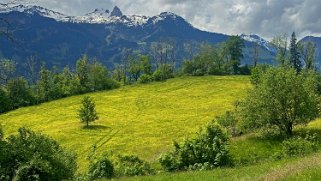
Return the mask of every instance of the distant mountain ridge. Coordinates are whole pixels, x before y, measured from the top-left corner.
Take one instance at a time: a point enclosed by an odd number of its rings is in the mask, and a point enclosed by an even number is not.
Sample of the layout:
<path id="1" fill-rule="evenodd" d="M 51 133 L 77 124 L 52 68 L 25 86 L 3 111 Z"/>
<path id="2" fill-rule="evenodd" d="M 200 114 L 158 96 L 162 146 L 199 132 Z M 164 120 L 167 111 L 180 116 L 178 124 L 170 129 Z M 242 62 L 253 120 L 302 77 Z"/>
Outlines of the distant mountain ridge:
<path id="1" fill-rule="evenodd" d="M 157 16 L 150 17 L 146 16 L 138 15 L 124 15 L 116 5 L 111 12 L 107 9 L 96 9 L 92 12 L 86 14 L 82 16 L 71 16 L 67 15 L 51 10 L 44 8 L 40 6 L 24 5 L 8 6 L 4 4 L 0 4 L 0 13 L 20 12 L 24 13 L 31 14 L 31 15 L 36 13 L 44 17 L 52 18 L 60 22 L 79 23 L 98 24 L 102 24 L 121 23 L 128 26 L 142 26 L 146 24 L 151 22 L 156 23 L 164 19 L 164 15 L 171 15 L 174 19 L 177 15 L 170 13 L 165 12 Z"/>
<path id="2" fill-rule="evenodd" d="M 194 27 L 183 18 L 173 13 L 165 12 L 155 16 L 131 15 L 124 15 L 116 5 L 112 11 L 105 9 L 96 9 L 92 12 L 81 16 L 70 16 L 38 6 L 24 5 L 9 6 L 5 4 L 0 4 L 0 18 L 11 20 L 12 27 L 20 27 L 14 31 L 14 37 L 20 41 L 17 43 L 13 43 L 0 36 L 0 57 L 4 57 L 16 60 L 22 66 L 27 58 L 34 55 L 40 61 L 44 61 L 47 65 L 60 67 L 68 65 L 73 66 L 78 58 L 85 53 L 92 57 L 98 58 L 106 65 L 110 67 L 117 63 L 121 63 L 122 55 L 124 49 L 147 54 L 151 52 L 151 46 L 156 42 L 168 43 L 175 48 L 175 58 L 178 65 L 184 60 L 189 58 L 185 49 L 186 44 L 198 46 L 204 42 L 215 44 L 223 42 L 227 40 L 229 35 L 208 32 L 200 30 Z M 256 35 L 240 35 L 245 41 L 246 48 L 244 49 L 245 55 L 242 64 L 251 64 L 253 57 L 253 46 L 255 42 L 260 45 L 260 63 L 273 63 L 276 53 L 276 49 L 267 41 Z"/>

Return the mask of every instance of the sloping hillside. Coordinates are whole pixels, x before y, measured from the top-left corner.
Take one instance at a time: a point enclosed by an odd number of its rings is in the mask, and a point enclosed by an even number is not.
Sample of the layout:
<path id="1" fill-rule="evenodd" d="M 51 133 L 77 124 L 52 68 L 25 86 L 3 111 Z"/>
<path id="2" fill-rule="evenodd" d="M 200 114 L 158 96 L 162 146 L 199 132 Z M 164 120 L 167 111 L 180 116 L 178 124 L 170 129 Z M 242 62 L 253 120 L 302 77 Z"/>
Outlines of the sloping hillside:
<path id="1" fill-rule="evenodd" d="M 172 140 L 183 140 L 187 135 L 195 133 L 198 129 L 216 116 L 224 113 L 225 111 L 233 108 L 233 102 L 242 97 L 250 86 L 248 77 L 240 76 L 209 76 L 207 77 L 184 77 L 169 80 L 165 82 L 140 85 L 125 86 L 117 90 L 87 94 L 94 98 L 100 119 L 93 124 L 89 129 L 85 129 L 77 117 L 77 110 L 80 106 L 83 95 L 76 96 L 31 107 L 22 108 L 0 116 L 0 122 L 7 136 L 16 132 L 19 127 L 24 126 L 51 136 L 58 141 L 65 147 L 77 153 L 79 161 L 79 165 L 80 171 L 85 170 L 87 163 L 86 159 L 94 143 L 97 147 L 99 152 L 112 150 L 117 153 L 135 154 L 144 159 L 151 161 L 156 161 L 160 154 L 172 147 Z"/>

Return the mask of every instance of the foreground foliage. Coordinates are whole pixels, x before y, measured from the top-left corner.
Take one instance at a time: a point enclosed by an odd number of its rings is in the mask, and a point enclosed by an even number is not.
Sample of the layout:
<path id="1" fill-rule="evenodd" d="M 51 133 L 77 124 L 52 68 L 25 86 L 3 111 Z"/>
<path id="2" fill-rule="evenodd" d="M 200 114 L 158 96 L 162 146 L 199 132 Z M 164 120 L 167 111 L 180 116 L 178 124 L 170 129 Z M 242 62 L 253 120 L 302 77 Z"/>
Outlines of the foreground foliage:
<path id="1" fill-rule="evenodd" d="M 242 125 L 248 129 L 254 129 L 264 127 L 271 127 L 276 126 L 280 131 L 282 133 L 291 137 L 294 126 L 301 124 L 305 124 L 317 117 L 319 113 L 319 99 L 317 91 L 318 85 L 315 73 L 311 72 L 303 72 L 298 74 L 294 69 L 282 67 L 278 68 L 270 68 L 265 71 L 267 72 L 262 72 L 258 78 L 256 76 L 254 88 L 250 90 L 244 101 L 240 103 L 239 108 L 241 115 Z"/>
<path id="2" fill-rule="evenodd" d="M 6 141 L 0 141 L 0 180 L 57 180 L 72 179 L 76 170 L 76 157 L 71 153 L 62 149 L 60 145 L 54 140 L 46 136 L 34 132 L 29 129 L 23 128 L 19 128 L 19 135 L 8 137 Z"/>
<path id="3" fill-rule="evenodd" d="M 207 169 L 230 164 L 230 160 L 228 152 L 228 143 L 229 139 L 227 134 L 220 126 L 216 124 L 210 123 L 205 128 L 199 132 L 196 138 L 192 139 L 188 139 L 184 141 L 181 146 L 175 142 L 174 145 L 174 151 L 167 154 L 161 156 L 160 161 L 163 168 L 168 171 L 191 169 Z"/>

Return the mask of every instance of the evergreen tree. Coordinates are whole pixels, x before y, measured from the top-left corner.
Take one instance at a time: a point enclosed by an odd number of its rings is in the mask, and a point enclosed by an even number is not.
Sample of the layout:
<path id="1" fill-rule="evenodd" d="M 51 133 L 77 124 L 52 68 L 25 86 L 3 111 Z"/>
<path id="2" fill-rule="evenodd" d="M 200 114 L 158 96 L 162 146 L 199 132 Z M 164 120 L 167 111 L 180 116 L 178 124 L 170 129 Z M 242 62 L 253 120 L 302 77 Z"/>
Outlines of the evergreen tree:
<path id="1" fill-rule="evenodd" d="M 297 73 L 301 71 L 302 69 L 302 65 L 300 60 L 300 56 L 297 40 L 295 33 L 294 31 L 291 36 L 290 49 L 290 63 L 291 67 L 293 67 L 297 72 Z"/>
<path id="2" fill-rule="evenodd" d="M 244 44 L 244 40 L 239 36 L 232 36 L 227 40 L 226 44 L 228 47 L 229 52 L 231 60 L 232 62 L 233 60 L 233 73 L 236 74 L 238 73 L 238 70 L 241 63 L 241 59 L 244 57 L 242 48 L 243 49 L 245 45 Z"/>
<path id="3" fill-rule="evenodd" d="M 97 115 L 95 103 L 92 98 L 88 97 L 90 96 L 85 96 L 82 100 L 82 105 L 78 111 L 78 115 L 80 119 L 81 122 L 85 122 L 87 127 L 89 126 L 89 122 L 92 122 L 98 119 L 98 115 Z"/>

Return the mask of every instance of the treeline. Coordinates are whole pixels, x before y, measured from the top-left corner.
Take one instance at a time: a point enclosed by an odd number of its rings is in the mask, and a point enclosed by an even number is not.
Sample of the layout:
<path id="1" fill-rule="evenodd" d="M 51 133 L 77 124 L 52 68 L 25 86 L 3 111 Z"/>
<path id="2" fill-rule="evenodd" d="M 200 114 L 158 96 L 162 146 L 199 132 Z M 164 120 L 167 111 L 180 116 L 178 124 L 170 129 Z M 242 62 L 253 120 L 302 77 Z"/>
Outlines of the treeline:
<path id="1" fill-rule="evenodd" d="M 240 65 L 243 58 L 244 40 L 239 36 L 230 36 L 227 41 L 217 45 L 202 44 L 197 54 L 192 53 L 192 44 L 189 49 L 191 52 L 191 60 L 186 60 L 178 68 L 176 64 L 174 47 L 169 44 L 163 43 L 154 44 L 151 49 L 150 56 L 141 54 L 126 50 L 122 51 L 122 57 L 120 63 L 115 65 L 113 70 L 108 71 L 106 67 L 96 59 L 90 59 L 87 55 L 83 55 L 76 63 L 75 70 L 65 67 L 62 71 L 54 67 L 49 69 L 43 64 L 38 72 L 34 59 L 27 60 L 28 76 L 16 76 L 15 63 L 10 60 L 0 60 L 0 101 L 1 105 L 0 109 L 0 113 L 8 111 L 24 106 L 33 105 L 73 95 L 116 88 L 122 85 L 131 84 L 136 82 L 143 83 L 148 83 L 154 81 L 163 81 L 167 79 L 182 75 L 202 76 L 205 75 L 251 75 L 252 67 L 245 65 Z M 277 60 L 279 65 L 290 65 L 298 70 L 304 67 L 310 69 L 315 69 L 315 56 L 316 48 L 314 44 L 310 42 L 304 43 L 298 43 L 296 39 L 295 33 L 293 33 L 289 49 L 286 36 L 279 36 L 273 39 L 272 43 L 278 50 Z M 254 44 L 255 57 L 253 57 L 253 66 L 255 67 L 258 63 L 258 45 Z"/>
<path id="2" fill-rule="evenodd" d="M 245 56 L 243 55 L 244 41 L 241 37 L 237 36 L 231 36 L 227 41 L 220 44 L 214 46 L 206 44 L 202 45 L 200 53 L 193 57 L 192 60 L 185 61 L 182 66 L 182 71 L 184 74 L 191 75 L 199 76 L 206 75 L 217 75 L 246 74 L 250 74 L 250 70 L 248 66 L 240 67 L 241 63 L 241 59 Z"/>
<path id="3" fill-rule="evenodd" d="M 15 72 L 15 65 L 13 61 L 9 60 L 3 60 L 0 62 L 2 83 L 0 89 L 0 103 L 1 101 L 0 113 L 15 109 L 20 107 L 37 104 L 73 95 L 102 90 L 106 90 L 119 87 L 119 83 L 111 78 L 106 67 L 96 60 L 91 60 L 85 55 L 77 61 L 75 71 L 71 71 L 67 66 L 60 73 L 57 68 L 47 69 L 43 64 L 40 69 L 40 70 L 37 74 L 38 79 L 34 80 L 21 76 L 14 76 Z"/>
<path id="4" fill-rule="evenodd" d="M 131 84 L 136 82 L 143 83 L 148 83 L 154 81 L 163 81 L 167 79 L 182 75 L 191 75 L 195 76 L 210 75 L 250 74 L 250 69 L 246 66 L 240 67 L 243 56 L 244 40 L 238 36 L 232 36 L 225 42 L 214 46 L 207 44 L 202 45 L 198 54 L 191 56 L 191 60 L 187 60 L 182 63 L 181 67 L 176 67 L 175 52 L 174 47 L 169 44 L 163 43 L 154 44 L 151 49 L 150 56 L 131 52 L 133 51 L 123 50 L 120 64 L 115 64 L 113 71 L 108 71 L 106 67 L 96 59 L 90 59 L 87 55 L 83 55 L 76 63 L 75 70 L 71 70 L 69 67 L 65 67 L 62 71 L 55 67 L 49 69 L 43 64 L 39 70 L 33 57 L 26 61 L 27 76 L 16 76 L 16 67 L 14 62 L 10 60 L 0 60 L 0 103 L 1 101 L 0 113 L 12 110 L 20 107 L 37 104 L 73 95 L 103 90 L 107 90 L 119 87 L 121 85 Z"/>

